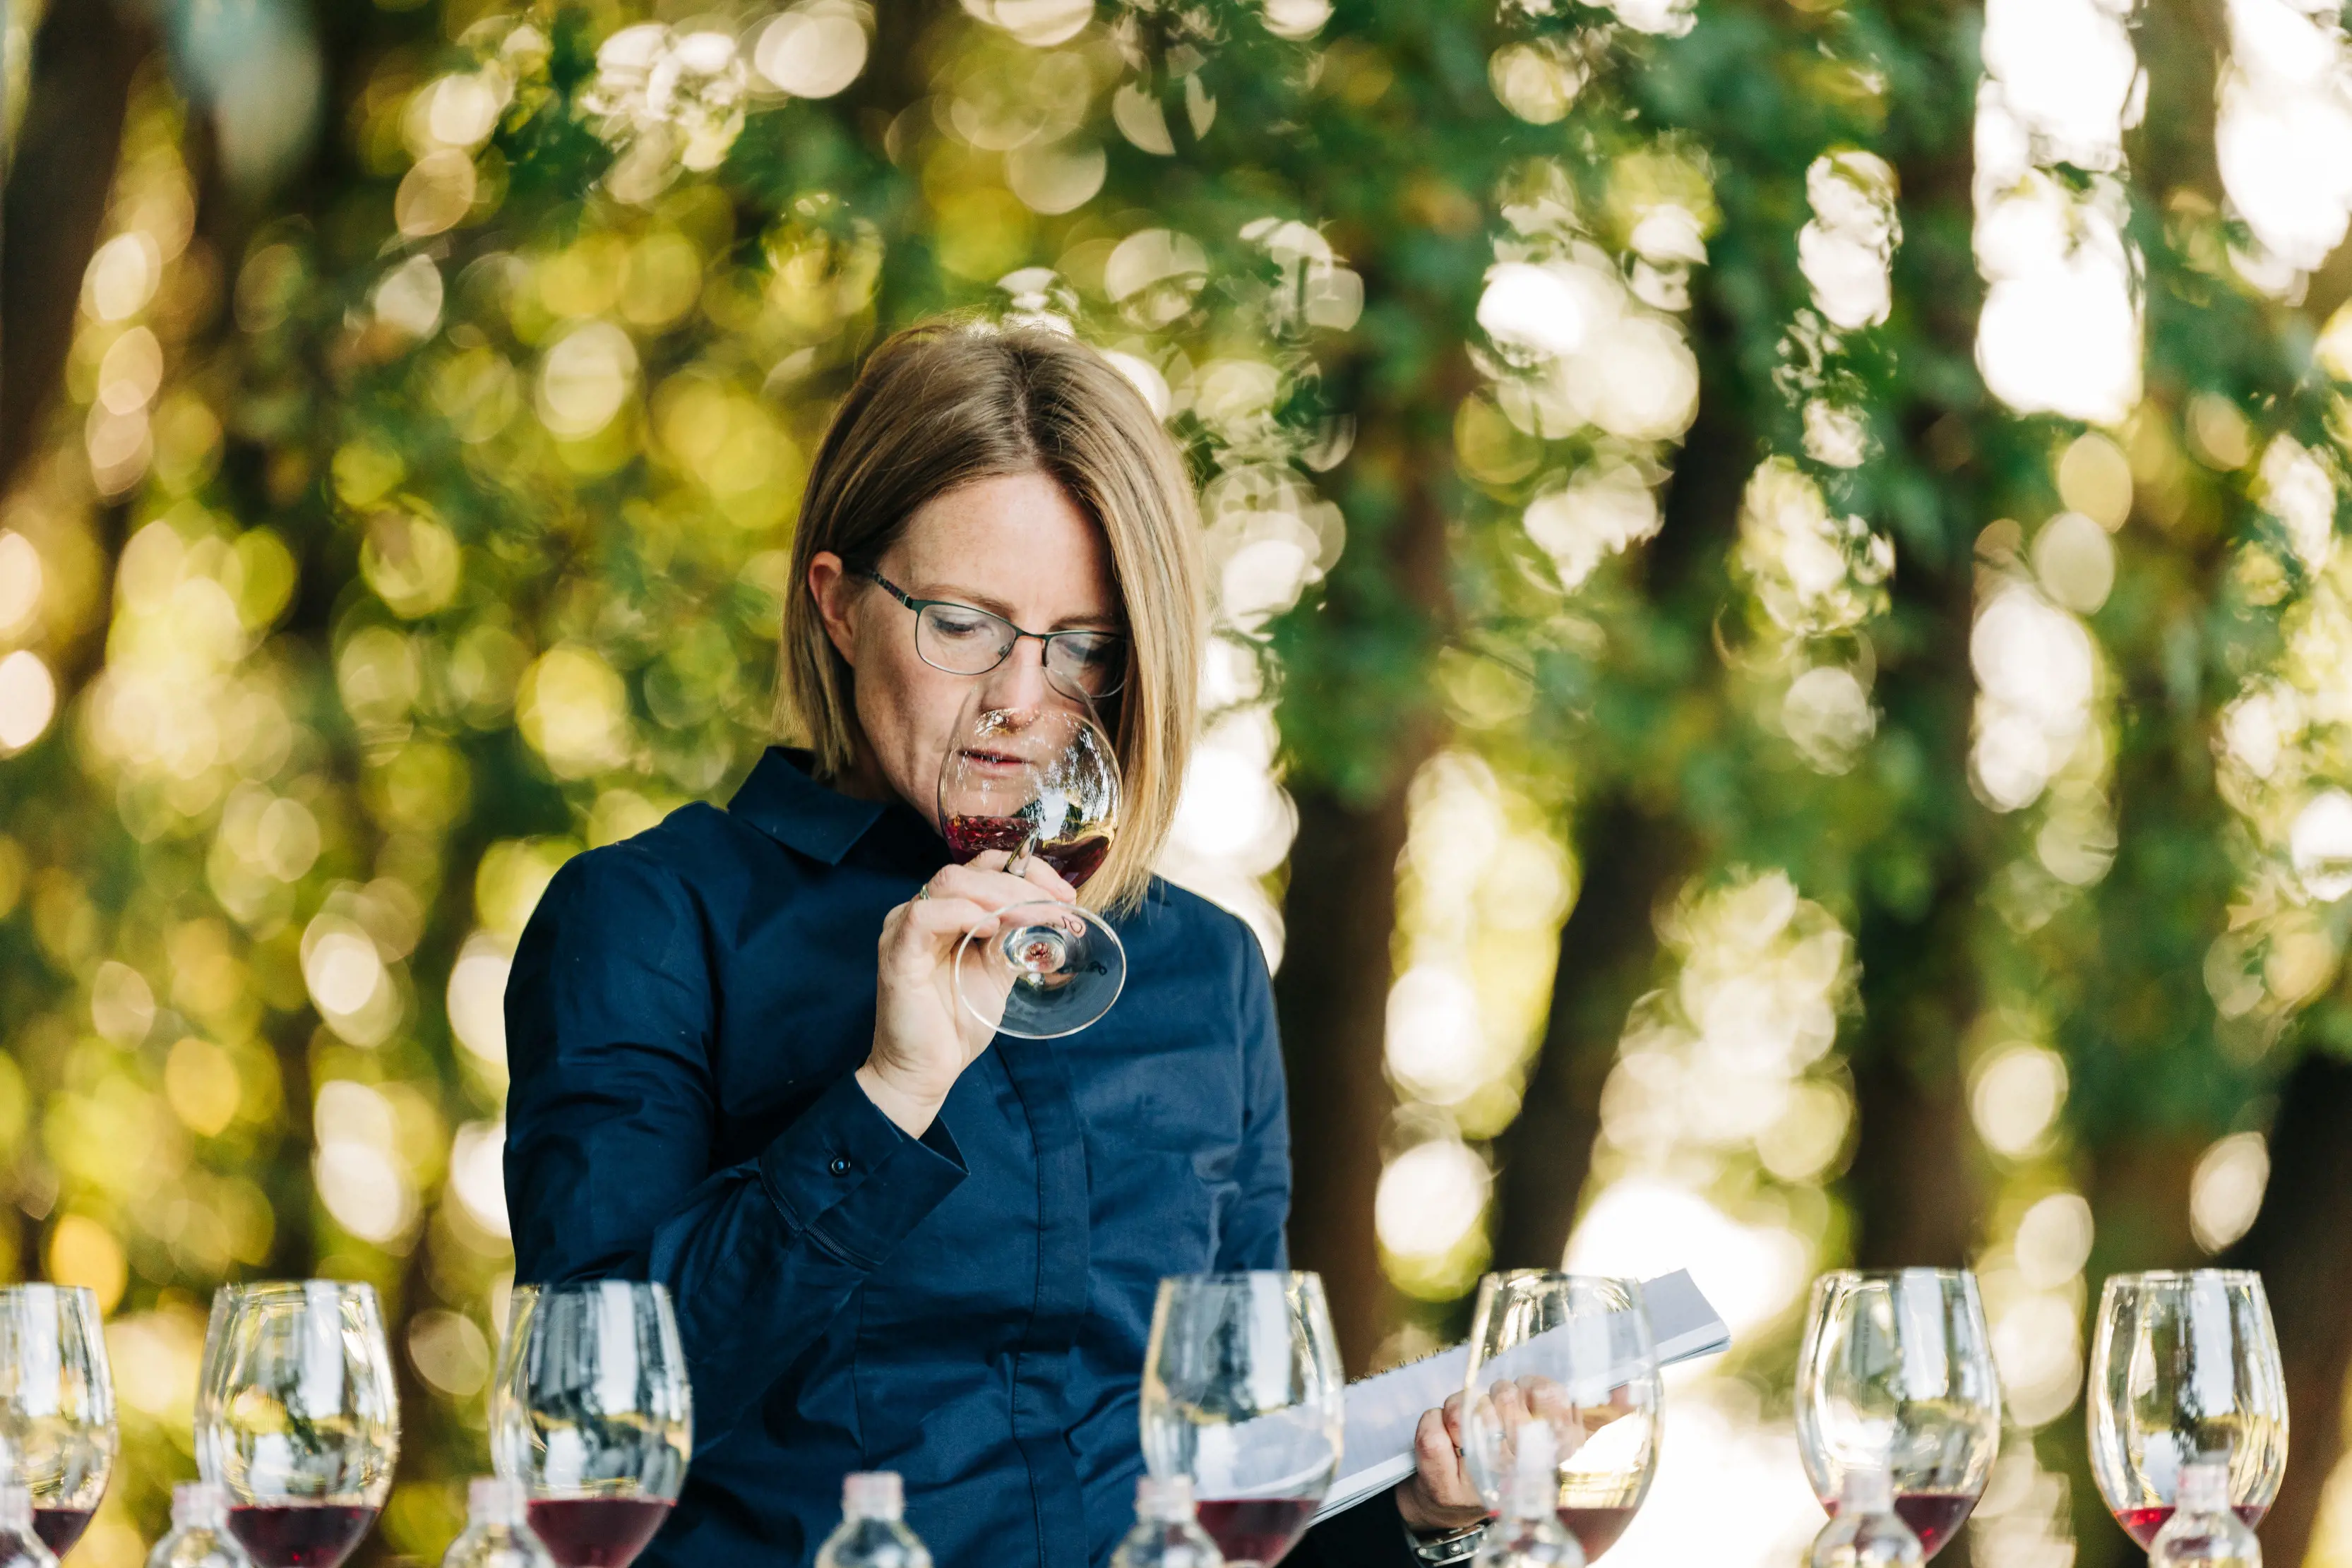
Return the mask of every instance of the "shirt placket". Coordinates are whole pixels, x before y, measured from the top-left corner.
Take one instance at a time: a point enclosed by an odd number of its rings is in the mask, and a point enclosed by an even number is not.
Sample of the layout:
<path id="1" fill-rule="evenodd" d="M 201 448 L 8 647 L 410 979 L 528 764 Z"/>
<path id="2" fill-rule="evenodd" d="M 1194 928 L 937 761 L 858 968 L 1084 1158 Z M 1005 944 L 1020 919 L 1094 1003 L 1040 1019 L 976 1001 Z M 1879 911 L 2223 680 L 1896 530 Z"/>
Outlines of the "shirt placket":
<path id="1" fill-rule="evenodd" d="M 1090 1253 L 1088 1184 L 1081 1124 L 1064 1061 L 1051 1042 L 998 1036 L 993 1046 L 1029 1121 L 1036 1156 L 1037 1268 L 1031 1316 L 1021 1338 L 1013 1369 L 1013 1416 L 1014 1437 L 1029 1469 L 1036 1510 L 1041 1568 L 1086 1568 L 1088 1553 L 1083 1494 L 1067 1441 L 1066 1387 L 1076 1336 L 1085 1312 Z"/>

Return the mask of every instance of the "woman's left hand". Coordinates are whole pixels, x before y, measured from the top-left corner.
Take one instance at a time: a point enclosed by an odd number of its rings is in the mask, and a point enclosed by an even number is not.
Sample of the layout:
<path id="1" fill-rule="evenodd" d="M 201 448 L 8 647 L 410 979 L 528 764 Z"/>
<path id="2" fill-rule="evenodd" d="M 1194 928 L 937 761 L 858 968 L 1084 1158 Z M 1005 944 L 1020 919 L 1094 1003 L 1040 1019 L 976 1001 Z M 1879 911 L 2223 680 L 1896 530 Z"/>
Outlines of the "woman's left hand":
<path id="1" fill-rule="evenodd" d="M 1489 1511 L 1467 1476 L 1462 1451 L 1461 1394 L 1450 1396 L 1442 1408 L 1423 1412 L 1415 1433 L 1416 1470 L 1412 1478 L 1399 1486 L 1395 1494 L 1399 1511 L 1406 1526 L 1418 1533 L 1430 1534 L 1463 1528 L 1487 1519 Z"/>

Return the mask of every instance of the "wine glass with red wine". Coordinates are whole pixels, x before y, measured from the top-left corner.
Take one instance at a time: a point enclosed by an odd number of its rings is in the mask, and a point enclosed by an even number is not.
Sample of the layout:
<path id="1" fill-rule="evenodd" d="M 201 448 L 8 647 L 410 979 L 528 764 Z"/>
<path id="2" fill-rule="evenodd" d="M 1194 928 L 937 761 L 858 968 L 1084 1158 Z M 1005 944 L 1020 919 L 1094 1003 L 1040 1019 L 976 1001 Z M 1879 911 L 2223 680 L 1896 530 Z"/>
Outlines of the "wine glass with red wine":
<path id="1" fill-rule="evenodd" d="M 0 1288 L 0 1434 L 17 1481 L 32 1493 L 35 1531 L 53 1553 L 63 1558 L 84 1533 L 107 1487 L 118 1447 L 112 1389 L 98 1301 L 89 1288 L 28 1283 Z"/>
<path id="2" fill-rule="evenodd" d="M 1638 1281 L 1522 1269 L 1488 1274 L 1480 1281 L 1464 1390 L 1465 1467 L 1491 1514 L 1499 1514 L 1515 1460 L 1518 1430 L 1525 1422 L 1539 1419 L 1551 1428 L 1557 1458 L 1557 1513 L 1591 1562 L 1608 1551 L 1630 1525 L 1647 1494 L 1657 1463 L 1663 1399 L 1646 1308 Z"/>
<path id="3" fill-rule="evenodd" d="M 685 1361 L 668 1292 L 660 1283 L 608 1280 L 516 1288 L 491 1397 L 490 1433 L 495 1469 L 525 1488 L 530 1525 L 562 1568 L 625 1568 L 655 1536 L 681 1492 L 691 1452 L 691 1398 Z"/>
<path id="4" fill-rule="evenodd" d="M 1229 1568 L 1267 1568 L 1282 1560 L 1306 1531 L 1337 1473 L 1341 1456 L 1344 1385 L 1321 1281 L 1314 1273 L 1259 1271 L 1170 1277 L 1160 1281 L 1146 1352 L 1140 1406 L 1141 1449 L 1151 1475 L 1191 1480 L 1200 1526 L 1215 1540 Z"/>
<path id="5" fill-rule="evenodd" d="M 2145 1550 L 2172 1513 L 2182 1471 L 2199 1458 L 2227 1456 L 2231 1505 L 2251 1529 L 2259 1523 L 2280 1490 L 2287 1454 L 2288 1412 L 2278 1341 L 2262 1280 L 2252 1271 L 2200 1270 L 2113 1275 L 2104 1284 L 2094 1343 L 2086 1403 L 2091 1468 L 2102 1497 L 2125 1531 Z"/>
<path id="6" fill-rule="evenodd" d="M 938 791 L 939 826 L 955 857 L 966 862 L 990 850 L 1005 852 L 1016 875 L 1031 856 L 1043 859 L 1073 885 L 1081 884 L 1104 862 L 1118 830 L 1122 790 L 1115 747 L 1090 713 L 1076 699 L 1057 698 L 1029 707 L 995 707 L 977 684 L 966 701 L 955 737 L 943 759 Z M 1055 1038 L 1084 1029 L 1107 1012 L 1123 988 L 1127 964 L 1121 943 L 1101 917 L 1080 906 L 1043 899 L 1003 910 L 993 934 L 969 936 L 958 951 L 954 982 L 959 999 L 974 1017 L 1003 1033 L 1027 1039 Z"/>
<path id="7" fill-rule="evenodd" d="M 1884 1466 L 1894 1479 L 1895 1508 L 1931 1558 L 1960 1529 L 1986 1487 L 1999 1447 L 2001 1406 L 1989 1332 L 1975 1277 L 1969 1271 L 1916 1268 L 1884 1271 L 1834 1271 L 1814 1282 L 1797 1375 L 1796 1420 L 1802 1463 L 1818 1499 L 1834 1514 L 1850 1468 Z"/>
<path id="8" fill-rule="evenodd" d="M 229 1529 L 260 1568 L 338 1568 L 364 1537 L 385 1501 L 398 1453 L 399 1418 L 393 1367 L 375 1291 L 366 1283 L 311 1280 L 222 1286 L 214 1297 L 198 1386 L 194 1429 L 202 1479 L 226 1487 L 230 1498 Z"/>

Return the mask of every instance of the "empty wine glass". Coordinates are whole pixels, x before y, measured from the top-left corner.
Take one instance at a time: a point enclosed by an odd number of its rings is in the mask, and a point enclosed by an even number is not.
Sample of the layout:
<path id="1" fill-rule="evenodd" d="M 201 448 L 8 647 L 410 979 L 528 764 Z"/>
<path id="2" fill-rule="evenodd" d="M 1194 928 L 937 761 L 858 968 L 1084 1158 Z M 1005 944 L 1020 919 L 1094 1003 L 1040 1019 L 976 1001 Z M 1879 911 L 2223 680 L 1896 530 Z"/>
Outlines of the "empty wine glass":
<path id="1" fill-rule="evenodd" d="M 229 1528 L 260 1568 L 337 1568 L 362 1539 L 386 1500 L 398 1451 L 398 1411 L 393 1368 L 375 1291 L 366 1283 L 312 1280 L 223 1286 L 215 1293 L 194 1408 L 196 1457 L 202 1478 L 226 1487 L 231 1499 Z"/>
<path id="2" fill-rule="evenodd" d="M 1797 1375 L 1796 1419 L 1801 1460 L 1818 1499 L 1834 1514 L 1850 1469 L 1885 1469 L 1893 1481 L 1895 1511 L 1917 1536 L 1926 1556 L 1932 1557 L 1963 1524 L 1985 1489 L 1999 1447 L 2001 1406 L 1990 1340 L 1975 1276 L 1968 1271 L 1918 1268 L 1884 1271 L 1834 1271 L 1814 1281 Z"/>
<path id="3" fill-rule="evenodd" d="M 1314 1273 L 1259 1271 L 1171 1277 L 1160 1281 L 1145 1356 L 1140 1421 L 1143 1455 L 1152 1476 L 1190 1480 L 1201 1527 L 1213 1536 L 1231 1568 L 1266 1568 L 1281 1561 L 1306 1531 L 1337 1473 L 1341 1455 L 1344 1384 L 1321 1281 Z"/>
<path id="4" fill-rule="evenodd" d="M 1015 875 L 1032 854 L 1044 860 L 1073 885 L 1083 883 L 1106 858 L 1118 825 L 1122 789 L 1115 748 L 1097 723 L 1073 698 L 1021 708 L 992 706 L 977 685 L 966 700 L 956 735 L 943 759 L 938 791 L 939 823 L 953 855 L 966 862 L 989 850 L 1006 852 Z M 1110 927 L 1089 910 L 1046 898 L 1002 910 L 997 933 L 985 938 L 968 936 L 957 953 L 954 985 L 961 1004 L 985 1025 L 1020 1038 L 1048 1039 L 1081 1030 L 1107 1012 L 1123 988 L 1126 967 L 1124 949 Z"/>
<path id="5" fill-rule="evenodd" d="M 2086 1404 L 2091 1468 L 2101 1495 L 2121 1526 L 2145 1549 L 2173 1512 L 2181 1473 L 2194 1459 L 2227 1455 L 2230 1504 L 2250 1527 L 2258 1524 L 2280 1490 L 2288 1449 L 2288 1410 L 2277 1338 L 2262 1281 L 2252 1271 L 2200 1270 L 2113 1275 L 2105 1281 L 2094 1342 Z"/>
<path id="6" fill-rule="evenodd" d="M 490 1434 L 495 1469 L 527 1490 L 529 1521 L 556 1563 L 567 1568 L 626 1568 L 656 1533 L 682 1490 L 691 1449 L 691 1395 L 669 1294 L 660 1283 L 596 1280 L 561 1286 L 517 1286 L 491 1395 Z"/>
<path id="7" fill-rule="evenodd" d="M 84 1533 L 105 1491 L 118 1448 L 112 1389 L 98 1301 L 89 1289 L 29 1282 L 0 1289 L 0 1434 L 13 1478 L 31 1491 L 35 1531 L 54 1554 L 63 1558 Z"/>
<path id="8" fill-rule="evenodd" d="M 1601 1556 L 1624 1532 L 1645 1499 L 1657 1462 L 1663 1398 L 1643 1289 L 1637 1281 L 1532 1270 L 1490 1273 L 1480 1281 L 1464 1390 L 1464 1448 L 1469 1476 L 1492 1515 L 1500 1513 L 1513 1472 L 1521 1424 L 1538 1419 L 1549 1428 L 1555 1445 L 1558 1515 L 1590 1560 Z"/>

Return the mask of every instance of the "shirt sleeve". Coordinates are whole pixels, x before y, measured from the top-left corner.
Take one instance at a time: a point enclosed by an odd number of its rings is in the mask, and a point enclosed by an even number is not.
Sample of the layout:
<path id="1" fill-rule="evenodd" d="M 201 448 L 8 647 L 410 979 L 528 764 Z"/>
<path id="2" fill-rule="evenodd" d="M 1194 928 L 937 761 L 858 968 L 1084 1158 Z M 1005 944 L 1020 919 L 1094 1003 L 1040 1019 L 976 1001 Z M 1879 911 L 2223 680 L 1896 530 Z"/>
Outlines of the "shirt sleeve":
<path id="1" fill-rule="evenodd" d="M 1244 926 L 1239 931 L 1238 1005 L 1244 1092 L 1244 1141 L 1236 1173 L 1241 1193 L 1221 1230 L 1216 1267 L 1221 1270 L 1280 1270 L 1288 1267 L 1286 1228 L 1291 1196 L 1291 1169 L 1285 1073 L 1268 970 L 1255 936 Z"/>
<path id="2" fill-rule="evenodd" d="M 692 1382 L 698 1438 L 724 1433 L 814 1341 L 868 1272 L 963 1179 L 964 1162 L 942 1122 L 919 1140 L 905 1134 L 846 1076 L 830 1087 L 751 1160 L 712 1168 L 717 1111 L 710 1060 L 717 1005 L 701 922 L 677 875 L 641 848 L 623 843 L 575 857 L 555 876 L 520 941 L 506 995 L 510 1082 L 505 1170 L 518 1281 L 549 1283 L 603 1277 L 647 1278 L 668 1287 Z"/>

